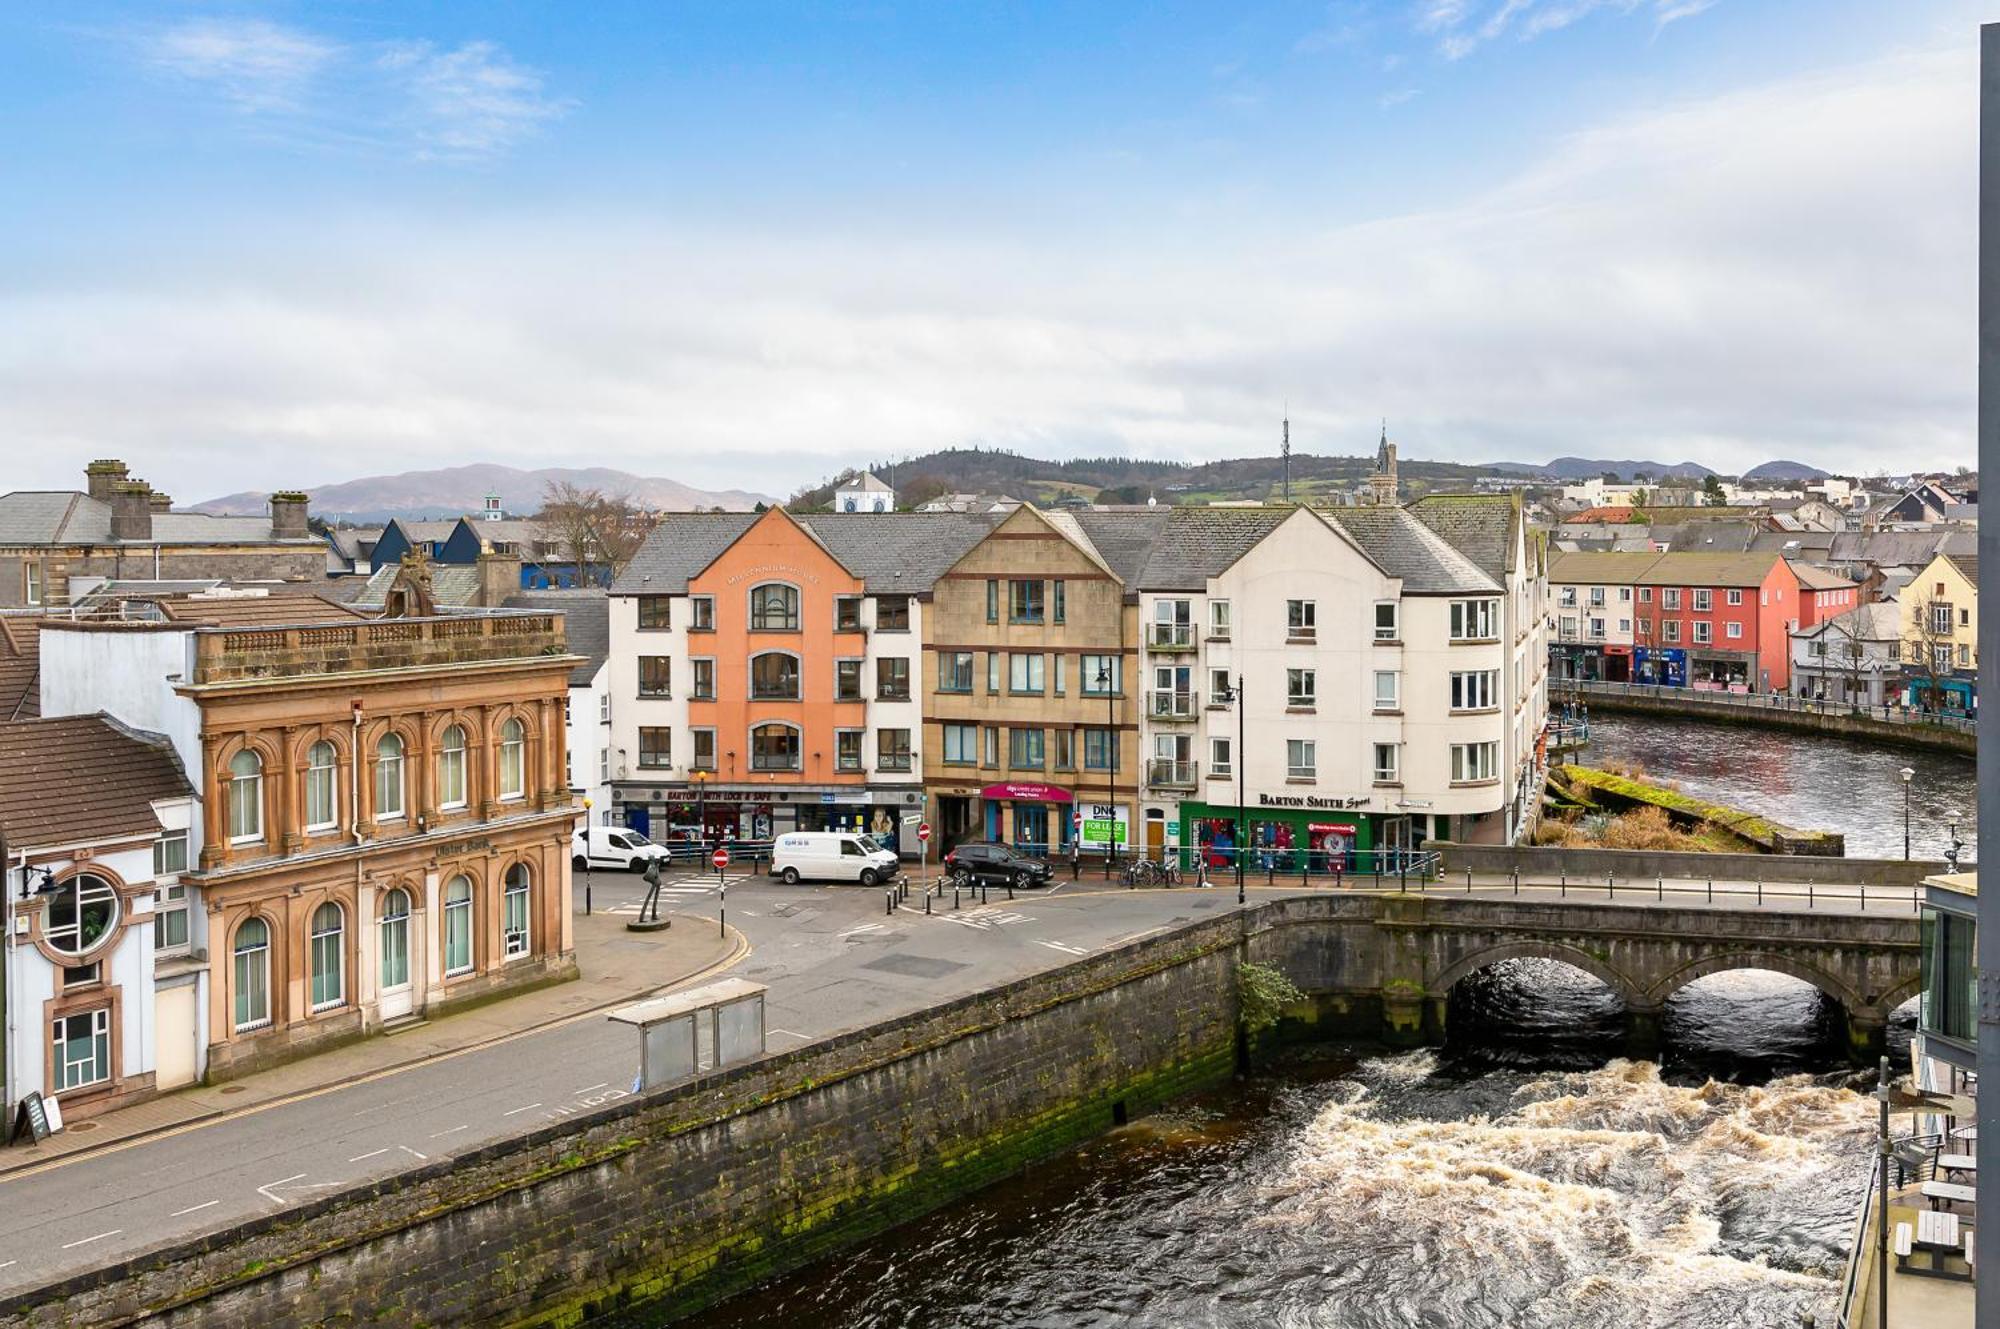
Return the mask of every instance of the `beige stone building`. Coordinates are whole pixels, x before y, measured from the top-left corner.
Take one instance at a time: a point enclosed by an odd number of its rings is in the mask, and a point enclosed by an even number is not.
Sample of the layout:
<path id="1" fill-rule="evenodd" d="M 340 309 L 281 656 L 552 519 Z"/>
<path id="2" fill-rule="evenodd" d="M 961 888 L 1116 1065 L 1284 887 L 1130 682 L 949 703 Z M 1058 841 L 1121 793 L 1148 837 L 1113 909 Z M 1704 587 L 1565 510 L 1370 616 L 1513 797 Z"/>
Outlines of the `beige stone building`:
<path id="1" fill-rule="evenodd" d="M 161 905 L 188 913 L 180 961 L 200 973 L 193 1028 L 159 1028 L 160 1041 L 194 1040 L 203 1074 L 221 1077 L 492 994 L 573 974 L 568 839 L 575 820 L 565 766 L 564 705 L 573 658 L 565 649 L 560 614 L 498 613 L 368 619 L 310 597 L 233 593 L 172 599 L 156 621 L 50 621 L 41 628 L 41 708 L 45 716 L 109 711 L 129 724 L 169 736 L 201 797 L 176 898 Z"/>

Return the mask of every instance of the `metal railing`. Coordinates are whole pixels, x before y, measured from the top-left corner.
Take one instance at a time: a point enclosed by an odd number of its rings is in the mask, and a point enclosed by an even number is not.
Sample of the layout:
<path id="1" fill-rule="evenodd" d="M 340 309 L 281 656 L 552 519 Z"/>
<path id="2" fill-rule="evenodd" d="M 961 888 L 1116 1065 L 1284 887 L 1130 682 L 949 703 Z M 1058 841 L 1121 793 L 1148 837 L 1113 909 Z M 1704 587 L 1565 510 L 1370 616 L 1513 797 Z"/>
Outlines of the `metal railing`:
<path id="1" fill-rule="evenodd" d="M 1198 772 L 1197 762 L 1166 758 L 1148 759 L 1146 771 L 1147 784 L 1159 787 L 1178 787 L 1193 788 L 1197 782 Z"/>
<path id="2" fill-rule="evenodd" d="M 1192 624 L 1161 623 L 1156 622 L 1148 625 L 1146 641 L 1148 648 L 1156 650 L 1193 650 L 1195 643 L 1195 630 Z"/>
<path id="3" fill-rule="evenodd" d="M 1723 709 L 1785 712 L 1839 717 L 1850 716 L 1915 727 L 1935 727 L 1976 734 L 1977 717 L 1943 714 L 1900 705 L 1820 701 L 1784 693 L 1740 693 L 1715 691 L 1693 687 L 1594 680 L 1551 680 L 1552 687 L 1580 692 L 1583 696 L 1602 695 L 1641 697 L 1680 701 Z"/>
<path id="4" fill-rule="evenodd" d="M 1155 690 L 1149 693 L 1148 713 L 1154 719 L 1190 720 L 1194 717 L 1196 710 L 1194 693 L 1187 691 Z"/>

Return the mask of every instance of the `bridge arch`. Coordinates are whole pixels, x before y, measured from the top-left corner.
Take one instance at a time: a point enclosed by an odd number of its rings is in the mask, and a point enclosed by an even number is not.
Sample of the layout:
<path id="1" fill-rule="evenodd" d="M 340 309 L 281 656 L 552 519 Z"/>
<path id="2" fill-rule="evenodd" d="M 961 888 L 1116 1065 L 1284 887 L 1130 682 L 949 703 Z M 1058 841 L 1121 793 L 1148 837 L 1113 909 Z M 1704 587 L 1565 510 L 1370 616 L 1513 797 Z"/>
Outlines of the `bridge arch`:
<path id="1" fill-rule="evenodd" d="M 1920 970 L 1912 973 L 1889 989 L 1877 1004 L 1875 1010 L 1885 1018 L 1895 1012 L 1898 1007 L 1921 992 L 1922 984 L 1922 974 Z"/>
<path id="2" fill-rule="evenodd" d="M 1595 955 L 1576 947 L 1550 940 L 1521 940 L 1480 949 L 1457 958 L 1431 978 L 1427 985 L 1428 995 L 1435 999 L 1446 999 L 1458 981 L 1479 970 L 1511 959 L 1546 959 L 1569 965 L 1601 981 L 1629 1007 L 1645 1003 L 1637 987 L 1628 977 Z"/>
<path id="3" fill-rule="evenodd" d="M 1641 999 L 1646 1005 L 1657 1008 L 1664 1005 L 1676 992 L 1699 979 L 1719 973 L 1741 970 L 1764 970 L 1789 976 L 1808 983 L 1821 993 L 1837 1002 L 1849 1014 L 1864 1014 L 1875 1009 L 1842 981 L 1826 971 L 1783 954 L 1765 951 L 1735 951 L 1708 955 L 1685 965 L 1656 982 Z"/>

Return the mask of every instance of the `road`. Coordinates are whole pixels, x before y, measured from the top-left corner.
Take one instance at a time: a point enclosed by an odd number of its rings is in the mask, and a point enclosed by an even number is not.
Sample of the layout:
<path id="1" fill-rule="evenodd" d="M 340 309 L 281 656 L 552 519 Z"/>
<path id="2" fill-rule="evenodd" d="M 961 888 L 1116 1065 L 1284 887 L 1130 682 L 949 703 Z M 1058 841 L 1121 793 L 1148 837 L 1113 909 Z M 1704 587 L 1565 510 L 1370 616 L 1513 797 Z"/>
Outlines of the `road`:
<path id="1" fill-rule="evenodd" d="M 296 1098 L 0 1176 L 0 1292 L 22 1288 L 310 1200 L 317 1195 L 458 1153 L 629 1095 L 636 1068 L 635 1034 L 597 1014 Z M 1234 889 L 1124 890 L 1086 879 L 952 911 L 948 899 L 926 916 L 920 894 L 890 913 L 879 889 L 778 884 L 767 877 L 738 877 L 726 894 L 727 920 L 751 945 L 730 972 L 765 984 L 769 1047 L 777 1052 L 1067 963 L 1158 931 L 1237 908 Z M 1479 879 L 1470 895 L 1647 907 L 1655 892 L 1633 882 L 1608 899 L 1603 885 L 1533 886 Z M 714 883 L 676 878 L 665 906 L 685 926 L 716 926 Z M 633 877 L 598 875 L 593 883 L 596 909 L 635 914 L 646 887 Z M 1813 908 L 1856 913 L 1856 892 L 1830 888 L 1816 892 Z M 1910 912 L 1910 892 L 1870 891 L 1867 912 Z M 1703 902 L 1706 883 L 1666 884 L 1665 899 L 1684 906 Z M 1746 882 L 1740 894 L 1717 894 L 1717 909 L 1757 909 Z M 1457 881 L 1427 887 L 1462 899 L 1469 892 Z M 1772 898 L 1768 909 L 1803 909 L 1806 900 Z M 1288 893 L 1282 888 L 1251 890 L 1253 902 Z"/>

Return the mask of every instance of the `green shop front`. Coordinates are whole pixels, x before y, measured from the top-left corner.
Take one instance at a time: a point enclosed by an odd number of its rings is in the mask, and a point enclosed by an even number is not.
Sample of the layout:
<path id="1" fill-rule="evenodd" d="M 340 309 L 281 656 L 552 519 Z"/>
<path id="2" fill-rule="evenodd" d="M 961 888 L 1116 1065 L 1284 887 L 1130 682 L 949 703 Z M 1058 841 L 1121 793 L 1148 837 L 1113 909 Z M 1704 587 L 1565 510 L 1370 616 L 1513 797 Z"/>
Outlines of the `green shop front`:
<path id="1" fill-rule="evenodd" d="M 1259 872 L 1357 873 L 1375 870 L 1378 848 L 1411 849 L 1408 834 L 1413 819 L 1367 811 L 1366 804 L 1374 800 L 1253 794 L 1241 813 L 1234 803 L 1183 802 L 1180 806 L 1176 841 L 1181 847 L 1185 867 L 1205 859 L 1210 872 L 1233 869 L 1240 835 L 1248 846 L 1248 867 Z"/>

